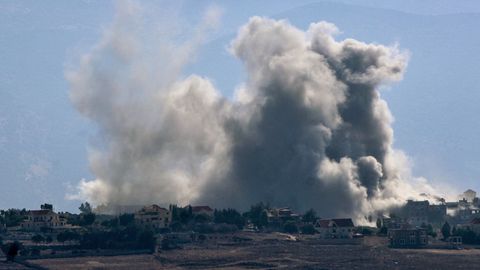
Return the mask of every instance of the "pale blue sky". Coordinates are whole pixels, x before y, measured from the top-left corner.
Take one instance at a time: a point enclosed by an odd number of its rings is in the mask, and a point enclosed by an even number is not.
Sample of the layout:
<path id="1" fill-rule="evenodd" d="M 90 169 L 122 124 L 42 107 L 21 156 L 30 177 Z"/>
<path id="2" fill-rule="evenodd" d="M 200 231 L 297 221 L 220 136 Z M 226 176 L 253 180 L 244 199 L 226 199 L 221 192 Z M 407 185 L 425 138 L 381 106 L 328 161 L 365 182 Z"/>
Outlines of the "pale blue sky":
<path id="1" fill-rule="evenodd" d="M 403 150 L 413 159 L 415 176 L 424 176 L 434 183 L 446 183 L 460 190 L 471 187 L 480 191 L 479 137 L 480 92 L 478 80 L 480 73 L 480 5 L 479 1 L 413 1 L 348 0 L 340 1 L 191 1 L 177 2 L 172 9 L 177 9 L 185 24 L 198 22 L 204 9 L 214 3 L 222 8 L 224 13 L 219 29 L 199 52 L 196 62 L 185 70 L 186 75 L 193 72 L 209 77 L 226 96 L 231 96 L 234 88 L 245 79 L 240 63 L 224 50 L 238 29 L 250 16 L 257 15 L 286 19 L 303 30 L 312 22 L 327 20 L 337 25 L 343 33 L 339 38 L 350 37 L 364 41 L 391 44 L 398 43 L 401 49 L 410 50 L 411 58 L 404 80 L 382 93 L 394 115 L 395 147 Z M 74 63 L 78 57 L 96 43 L 103 28 L 111 21 L 115 5 L 110 1 L 0 1 L 0 208 L 17 207 L 35 208 L 44 202 L 51 202 L 60 210 L 75 210 L 79 202 L 65 200 L 65 193 L 82 178 L 92 179 L 87 162 L 87 147 L 94 134 L 94 127 L 74 110 L 68 98 L 68 85 L 64 77 L 65 66 Z M 144 3 L 162 8 L 157 1 Z"/>

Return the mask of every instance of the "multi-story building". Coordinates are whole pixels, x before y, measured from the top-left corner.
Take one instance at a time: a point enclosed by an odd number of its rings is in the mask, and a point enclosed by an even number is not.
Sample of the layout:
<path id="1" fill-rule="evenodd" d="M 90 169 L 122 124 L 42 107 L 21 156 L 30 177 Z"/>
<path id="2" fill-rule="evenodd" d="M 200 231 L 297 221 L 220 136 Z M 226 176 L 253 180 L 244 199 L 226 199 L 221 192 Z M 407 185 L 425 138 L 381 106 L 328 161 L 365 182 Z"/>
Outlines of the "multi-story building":
<path id="1" fill-rule="evenodd" d="M 466 190 L 461 196 L 463 198 L 460 198 L 469 202 L 473 202 L 476 197 L 476 192 L 474 190 L 470 189 Z"/>
<path id="2" fill-rule="evenodd" d="M 418 201 L 408 200 L 406 205 L 404 206 L 401 214 L 406 220 L 410 224 L 414 226 L 420 226 L 424 224 L 435 223 L 442 223 L 446 216 L 447 212 L 447 208 L 446 204 L 431 205 L 427 200 L 422 201 Z"/>
<path id="3" fill-rule="evenodd" d="M 45 204 L 41 206 L 41 210 L 33 210 L 27 211 L 26 218 L 20 225 L 21 228 L 25 230 L 35 231 L 39 231 L 43 229 L 55 229 L 65 227 L 67 223 L 66 219 L 60 216 L 53 211 L 53 206 L 51 205 Z"/>
<path id="4" fill-rule="evenodd" d="M 170 215 L 170 211 L 164 208 L 157 205 L 148 205 L 150 206 L 145 206 L 135 213 L 134 217 L 136 225 L 146 228 L 155 229 L 159 229 L 166 228 L 170 225 L 171 219 Z"/>

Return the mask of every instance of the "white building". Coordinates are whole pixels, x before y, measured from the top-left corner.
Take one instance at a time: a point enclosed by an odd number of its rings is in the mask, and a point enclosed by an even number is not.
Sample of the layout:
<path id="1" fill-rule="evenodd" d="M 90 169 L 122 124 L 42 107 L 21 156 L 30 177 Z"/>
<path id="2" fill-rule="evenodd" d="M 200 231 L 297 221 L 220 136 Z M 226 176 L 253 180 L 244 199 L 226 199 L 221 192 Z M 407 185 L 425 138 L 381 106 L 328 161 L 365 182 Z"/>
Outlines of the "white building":
<path id="1" fill-rule="evenodd" d="M 351 218 L 345 218 L 343 219 L 319 219 L 315 224 L 315 229 L 319 234 L 320 238 L 325 239 L 338 239 L 353 238 L 354 230 L 354 224 Z"/>
<path id="2" fill-rule="evenodd" d="M 464 199 L 468 201 L 469 202 L 473 202 L 476 197 L 476 192 L 474 190 L 470 189 L 467 190 L 460 196 L 464 197 L 460 199 Z"/>

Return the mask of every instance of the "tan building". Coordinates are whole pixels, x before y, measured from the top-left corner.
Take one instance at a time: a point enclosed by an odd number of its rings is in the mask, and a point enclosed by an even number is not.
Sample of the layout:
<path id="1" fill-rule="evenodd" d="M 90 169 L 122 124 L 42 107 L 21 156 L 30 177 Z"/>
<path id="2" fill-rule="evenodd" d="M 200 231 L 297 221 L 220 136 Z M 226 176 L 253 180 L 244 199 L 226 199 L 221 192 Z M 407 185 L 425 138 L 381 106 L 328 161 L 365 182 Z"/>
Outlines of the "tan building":
<path id="1" fill-rule="evenodd" d="M 145 206 L 134 214 L 135 221 L 136 225 L 146 228 L 154 229 L 158 229 L 167 228 L 170 224 L 171 220 L 170 215 L 170 211 L 157 205 L 148 205 L 150 206 Z"/>
<path id="2" fill-rule="evenodd" d="M 39 231 L 42 229 L 53 229 L 65 227 L 67 223 L 65 218 L 61 217 L 51 209 L 52 208 L 47 209 L 42 206 L 43 210 L 31 210 L 27 212 L 26 218 L 20 225 L 21 228 L 25 230 L 35 231 Z"/>

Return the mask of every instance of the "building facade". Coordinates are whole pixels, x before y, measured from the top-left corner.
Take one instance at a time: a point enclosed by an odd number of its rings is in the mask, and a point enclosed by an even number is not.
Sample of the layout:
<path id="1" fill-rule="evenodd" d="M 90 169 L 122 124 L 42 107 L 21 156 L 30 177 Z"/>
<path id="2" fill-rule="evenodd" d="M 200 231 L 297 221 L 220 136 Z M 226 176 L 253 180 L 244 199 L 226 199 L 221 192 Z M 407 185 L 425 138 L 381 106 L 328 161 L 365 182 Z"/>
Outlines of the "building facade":
<path id="1" fill-rule="evenodd" d="M 445 220 L 447 213 L 447 205 L 443 203 L 434 205 L 435 204 L 431 204 L 426 200 L 422 201 L 418 201 L 408 200 L 406 205 L 403 207 L 401 215 L 405 218 L 408 224 L 415 226 L 420 226 L 433 223 L 441 223 Z"/>
<path id="2" fill-rule="evenodd" d="M 21 229 L 32 231 L 39 231 L 45 229 L 53 229 L 62 228 L 66 226 L 67 222 L 65 218 L 61 217 L 51 209 L 44 209 L 40 210 L 31 210 L 27 212 L 26 218 L 20 225 Z"/>
<path id="3" fill-rule="evenodd" d="M 315 224 L 315 229 L 318 233 L 320 238 L 325 239 L 348 239 L 353 238 L 354 232 L 354 224 L 351 218 L 346 218 L 344 219 L 319 219 Z"/>
<path id="4" fill-rule="evenodd" d="M 157 205 L 150 205 L 142 207 L 142 208 L 134 214 L 135 224 L 139 226 L 145 228 L 154 229 L 160 229 L 167 228 L 170 224 L 171 220 L 170 215 L 170 211 L 164 208 Z"/>
<path id="5" fill-rule="evenodd" d="M 427 233 L 425 229 L 417 228 L 402 228 L 398 229 L 393 229 L 388 231 L 388 236 L 390 243 L 390 247 L 403 248 L 414 248 L 423 247 L 428 245 L 428 237 Z"/>
<path id="6" fill-rule="evenodd" d="M 205 215 L 209 217 L 213 218 L 214 214 L 214 210 L 209 206 L 190 206 L 192 211 L 192 214 L 195 215 Z"/>

